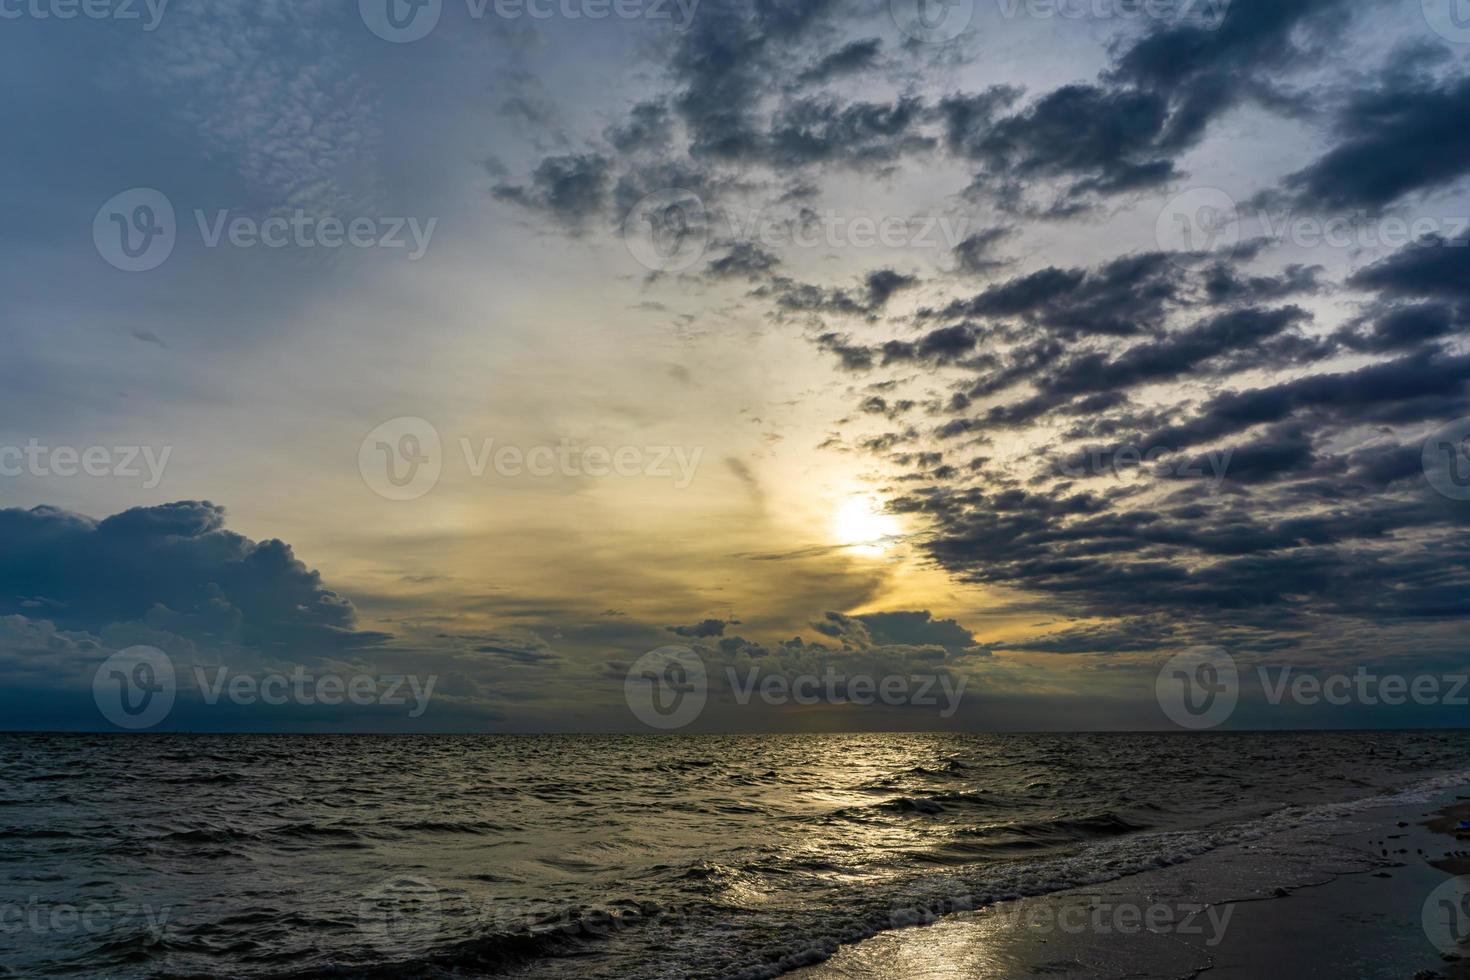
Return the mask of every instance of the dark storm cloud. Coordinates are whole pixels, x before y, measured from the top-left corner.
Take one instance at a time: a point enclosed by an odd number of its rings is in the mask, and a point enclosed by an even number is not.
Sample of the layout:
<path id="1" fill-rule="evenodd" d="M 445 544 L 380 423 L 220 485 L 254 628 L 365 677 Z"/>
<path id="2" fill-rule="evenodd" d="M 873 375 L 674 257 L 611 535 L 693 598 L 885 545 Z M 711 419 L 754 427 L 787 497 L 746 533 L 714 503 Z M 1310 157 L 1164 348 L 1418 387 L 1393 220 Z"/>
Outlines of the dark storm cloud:
<path id="1" fill-rule="evenodd" d="M 729 625 L 740 625 L 736 622 L 711 618 L 692 625 L 666 627 L 668 630 L 680 636 L 696 638 L 704 638 L 718 636 L 722 636 Z"/>
<path id="2" fill-rule="evenodd" d="M 986 418 L 992 423 L 1011 426 L 1029 423 L 1081 395 L 1099 394 L 1114 398 L 1127 388 L 1178 379 L 1186 373 L 1208 371 L 1207 363 L 1226 354 L 1236 355 L 1229 365 L 1232 370 L 1249 365 L 1249 355 L 1261 356 L 1266 341 L 1311 318 L 1305 311 L 1295 306 L 1274 310 L 1246 309 L 1218 315 L 1155 341 L 1137 344 L 1114 356 L 1092 351 L 1070 358 L 1045 374 L 1031 379 L 1038 392 L 1028 399 L 993 408 Z M 1094 402 L 1071 409 L 1075 412 L 1093 410 L 1104 402 Z"/>
<path id="3" fill-rule="evenodd" d="M 1470 356 L 1444 356 L 1435 351 L 1422 351 L 1402 358 L 1343 373 L 1319 374 L 1260 388 L 1221 394 L 1208 401 L 1193 420 L 1158 430 L 1143 440 L 1149 444 L 1184 447 L 1234 434 L 1254 426 L 1282 421 L 1299 412 L 1311 412 L 1320 419 L 1340 425 L 1365 424 L 1401 424 L 1448 418 L 1470 413 L 1466 390 L 1470 377 Z"/>
<path id="4" fill-rule="evenodd" d="M 777 166 L 799 166 L 830 162 L 866 164 L 893 160 L 903 154 L 928 149 L 936 145 L 935 139 L 914 132 L 922 118 L 922 103 L 916 98 L 906 97 L 889 104 L 855 103 L 843 105 L 834 100 L 801 99 L 784 106 L 773 118 L 768 137 L 761 145 L 764 154 Z"/>
<path id="5" fill-rule="evenodd" d="M 737 242 L 728 246 L 725 254 L 709 261 L 706 267 L 706 273 L 715 278 L 735 278 L 758 279 L 780 264 L 780 260 L 773 254 L 749 242 Z"/>
<path id="6" fill-rule="evenodd" d="M 979 180 L 990 178 L 1006 181 L 1065 176 L 1078 178 L 1073 191 L 1121 192 L 1161 184 L 1178 175 L 1171 161 L 1160 157 L 1159 141 L 1168 118 L 1168 102 L 1160 95 L 1132 90 L 1113 90 L 1090 85 L 1070 85 L 1047 94 L 1019 114 L 992 123 L 984 122 L 983 133 L 957 131 L 953 119 L 968 118 L 967 111 L 956 111 L 952 103 L 947 114 L 951 120 L 950 145 L 962 147 L 966 155 L 983 163 L 987 169 Z"/>
<path id="7" fill-rule="evenodd" d="M 918 282 L 917 277 L 900 273 L 891 269 L 882 269 L 869 273 L 865 278 L 865 283 L 869 309 L 882 308 L 895 293 L 913 286 Z"/>
<path id="8" fill-rule="evenodd" d="M 869 69 L 876 64 L 882 45 L 881 39 L 869 38 L 851 42 L 823 57 L 814 65 L 797 76 L 798 81 L 805 83 L 823 83 L 838 77 Z"/>
<path id="9" fill-rule="evenodd" d="M 996 285 L 967 300 L 956 300 L 940 311 L 922 311 L 924 316 L 948 318 L 977 317 L 1020 317 L 1048 328 L 1061 335 L 1096 334 L 1127 336 L 1160 328 L 1167 305 L 1178 297 L 1177 270 L 1163 253 L 1145 253 L 1116 259 L 1094 270 L 1049 267 Z"/>
<path id="10" fill-rule="evenodd" d="M 993 257 L 994 250 L 1001 241 L 1014 234 L 1014 229 L 1006 227 L 997 227 L 970 234 L 952 249 L 961 272 L 976 274 L 989 272 L 1006 264 L 1003 260 L 999 260 Z"/>
<path id="11" fill-rule="evenodd" d="M 773 299 L 779 309 L 791 313 L 850 315 L 874 319 L 896 293 L 915 286 L 919 281 L 917 277 L 886 268 L 875 270 L 864 276 L 859 288 L 826 288 L 796 281 L 784 276 L 774 276 L 753 292 L 754 296 Z"/>
<path id="12" fill-rule="evenodd" d="M 980 336 L 978 329 L 967 323 L 933 330 L 917 341 L 887 341 L 880 348 L 883 365 L 906 361 L 919 361 L 937 365 L 946 364 L 967 356 L 975 350 Z"/>
<path id="13" fill-rule="evenodd" d="M 1374 317 L 1366 328 L 1345 328 L 1334 335 L 1336 340 L 1353 350 L 1362 352 L 1383 353 L 1408 350 L 1430 344 L 1463 330 L 1467 325 L 1465 311 L 1441 302 L 1428 302 L 1387 309 Z"/>
<path id="14" fill-rule="evenodd" d="M 530 187 L 504 184 L 497 185 L 493 192 L 498 198 L 545 211 L 569 228 L 578 229 L 605 210 L 611 179 L 611 163 L 606 157 L 594 152 L 546 157 L 532 173 Z"/>
<path id="15" fill-rule="evenodd" d="M 613 147 L 623 153 L 632 153 L 642 150 L 658 150 L 667 146 L 671 139 L 673 128 L 671 114 L 664 104 L 657 102 L 645 102 L 635 105 L 630 111 L 627 121 L 621 125 L 607 127 L 603 135 Z"/>
<path id="16" fill-rule="evenodd" d="M 125 511 L 100 521 L 48 507 L 0 510 L 0 536 L 7 544 L 0 556 L 0 611 L 47 619 L 62 628 L 94 631 L 116 623 L 143 622 L 152 628 L 207 642 L 231 643 L 265 650 L 317 654 L 377 645 L 391 638 L 385 633 L 357 630 L 353 603 L 324 585 L 319 574 L 295 558 L 289 545 L 277 540 L 255 542 L 224 528 L 224 509 L 206 501 L 182 502 Z"/>
<path id="17" fill-rule="evenodd" d="M 1161 185 L 1181 175 L 1175 160 L 1200 141 L 1210 123 L 1248 98 L 1282 111 L 1303 112 L 1302 104 L 1273 83 L 1270 77 L 1309 65 L 1310 51 L 1341 30 L 1352 10 L 1346 0 L 1235 0 L 1227 5 L 1220 25 L 1185 22 L 1163 25 L 1122 51 L 1096 84 L 1074 83 L 1041 94 L 1015 113 L 1004 115 L 1021 97 L 1019 90 L 1002 85 L 978 94 L 950 96 L 940 104 L 950 151 L 983 164 L 972 189 L 991 193 L 1006 207 L 1042 217 L 1067 217 L 1087 208 L 1082 198 L 1128 193 Z M 1048 205 L 1034 206 L 1023 203 L 1030 183 L 1051 178 L 1061 183 L 1062 197 Z"/>
<path id="18" fill-rule="evenodd" d="M 1295 295 L 1316 293 L 1324 287 L 1319 278 L 1324 270 L 1320 265 L 1289 264 L 1280 275 L 1244 275 L 1225 262 L 1218 262 L 1210 266 L 1205 276 L 1205 286 L 1210 302 L 1217 305 L 1227 303 L 1259 303 L 1276 301 Z"/>
<path id="19" fill-rule="evenodd" d="M 1290 201 L 1300 207 L 1331 211 L 1361 208 L 1374 212 L 1407 196 L 1451 185 L 1470 173 L 1470 134 L 1462 122 L 1470 113 L 1470 76 L 1441 82 L 1421 77 L 1391 75 L 1387 83 L 1378 89 L 1356 93 L 1336 119 L 1335 129 L 1340 141 L 1310 166 L 1285 178 Z"/>
<path id="20" fill-rule="evenodd" d="M 1359 271 L 1348 280 L 1348 285 L 1365 290 L 1374 290 L 1384 296 L 1396 298 L 1421 298 L 1440 297 L 1453 300 L 1470 300 L 1470 244 L 1465 238 L 1447 239 L 1440 236 L 1428 236 Z"/>
<path id="21" fill-rule="evenodd" d="M 865 625 L 873 641 L 880 644 L 923 645 L 935 645 L 948 648 L 961 649 L 974 646 L 976 641 L 972 633 L 953 619 L 936 620 L 928 610 L 865 614 L 854 617 Z"/>
<path id="22" fill-rule="evenodd" d="M 761 97 L 783 73 L 773 61 L 790 54 L 790 44 L 825 17 L 834 5 L 828 0 L 784 3 L 763 1 L 751 3 L 705 4 L 676 50 L 670 65 L 678 88 L 672 101 L 690 134 L 689 155 L 720 160 L 742 160 L 761 153 L 764 141 L 756 109 Z"/>

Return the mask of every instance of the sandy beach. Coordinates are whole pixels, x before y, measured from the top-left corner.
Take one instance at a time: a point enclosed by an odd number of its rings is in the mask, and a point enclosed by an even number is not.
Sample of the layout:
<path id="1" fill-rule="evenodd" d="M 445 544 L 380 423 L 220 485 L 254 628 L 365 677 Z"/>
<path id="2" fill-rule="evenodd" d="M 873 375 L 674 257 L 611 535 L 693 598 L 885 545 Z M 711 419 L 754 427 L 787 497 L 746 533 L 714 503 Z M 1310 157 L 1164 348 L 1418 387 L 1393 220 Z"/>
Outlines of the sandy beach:
<path id="1" fill-rule="evenodd" d="M 922 978 L 1175 978 L 1202 976 L 1243 980 L 1268 975 L 1303 977 L 1420 978 L 1470 976 L 1470 950 L 1455 941 L 1470 932 L 1461 875 L 1470 869 L 1470 835 L 1461 827 L 1470 814 L 1470 787 L 1460 787 L 1418 802 L 1362 811 L 1343 818 L 1302 826 L 1280 835 L 1222 848 L 1192 861 L 1099 885 L 1014 901 L 941 918 L 935 924 L 886 932 L 840 951 L 828 961 L 791 974 L 800 980 L 895 977 Z"/>

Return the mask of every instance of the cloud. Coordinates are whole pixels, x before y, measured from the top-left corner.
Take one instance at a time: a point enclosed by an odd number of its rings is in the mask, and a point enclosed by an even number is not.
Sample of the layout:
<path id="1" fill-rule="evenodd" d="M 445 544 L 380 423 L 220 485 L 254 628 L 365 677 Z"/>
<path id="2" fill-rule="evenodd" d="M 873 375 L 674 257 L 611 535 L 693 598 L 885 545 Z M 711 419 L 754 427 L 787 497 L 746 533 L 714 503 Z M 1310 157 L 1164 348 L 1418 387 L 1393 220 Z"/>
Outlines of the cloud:
<path id="1" fill-rule="evenodd" d="M 547 157 L 540 162 L 531 176 L 530 186 L 499 184 L 492 191 L 497 198 L 545 211 L 570 230 L 580 230 L 592 219 L 603 214 L 608 203 L 611 165 L 607 157 L 594 153 L 583 153 Z"/>
<path id="2" fill-rule="evenodd" d="M 1437 236 L 1428 236 L 1357 272 L 1349 278 L 1348 285 L 1359 289 L 1374 290 L 1388 298 L 1420 298 L 1441 297 L 1454 300 L 1470 300 L 1470 244 L 1464 239 L 1450 240 Z"/>
<path id="3" fill-rule="evenodd" d="M 983 274 L 1003 266 L 1007 262 L 993 258 L 994 249 L 1003 240 L 1014 234 L 1014 229 L 1007 227 L 995 227 L 971 234 L 956 245 L 952 250 L 961 272 L 972 274 Z"/>
<path id="4" fill-rule="evenodd" d="M 869 38 L 853 41 L 824 56 L 815 64 L 798 75 L 796 80 L 806 83 L 824 83 L 840 77 L 872 68 L 877 62 L 882 45 L 880 38 Z"/>
<path id="5" fill-rule="evenodd" d="M 1334 122 L 1340 141 L 1309 166 L 1288 176 L 1283 183 L 1291 205 L 1322 211 L 1341 211 L 1361 208 L 1374 213 L 1406 197 L 1453 185 L 1470 173 L 1470 136 L 1459 122 L 1470 113 L 1470 76 L 1439 81 L 1406 73 L 1390 72 L 1378 88 L 1355 92 Z"/>
<path id="6" fill-rule="evenodd" d="M 300 562 L 287 544 L 278 540 L 255 542 L 224 528 L 225 510 L 207 501 L 182 501 L 159 506 L 134 508 L 99 521 L 50 507 L 0 510 L 0 533 L 8 544 L 0 556 L 0 613 L 22 614 L 54 623 L 58 629 L 97 632 L 115 624 L 138 623 L 202 643 L 235 645 L 268 652 L 309 657 L 377 646 L 392 638 L 387 634 L 357 629 L 354 604 L 322 583 L 320 575 Z"/>
<path id="7" fill-rule="evenodd" d="M 738 621 L 729 621 L 718 619 L 706 619 L 698 623 L 686 626 L 671 626 L 666 628 L 677 635 L 686 637 L 703 638 L 718 636 L 722 636 L 729 625 L 738 625 Z"/>

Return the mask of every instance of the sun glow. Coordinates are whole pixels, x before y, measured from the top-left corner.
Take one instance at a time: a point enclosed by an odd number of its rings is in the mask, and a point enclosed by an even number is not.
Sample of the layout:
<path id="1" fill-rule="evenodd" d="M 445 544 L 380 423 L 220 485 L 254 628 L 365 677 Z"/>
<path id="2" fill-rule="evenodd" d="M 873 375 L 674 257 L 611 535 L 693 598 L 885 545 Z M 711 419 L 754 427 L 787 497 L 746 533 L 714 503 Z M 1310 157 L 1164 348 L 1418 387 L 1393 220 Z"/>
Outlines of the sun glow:
<path id="1" fill-rule="evenodd" d="M 833 516 L 832 533 L 837 543 L 849 547 L 861 554 L 878 555 L 888 550 L 892 539 L 900 533 L 900 527 L 896 519 L 882 512 L 880 503 L 875 498 L 866 496 L 855 496 L 842 503 Z"/>

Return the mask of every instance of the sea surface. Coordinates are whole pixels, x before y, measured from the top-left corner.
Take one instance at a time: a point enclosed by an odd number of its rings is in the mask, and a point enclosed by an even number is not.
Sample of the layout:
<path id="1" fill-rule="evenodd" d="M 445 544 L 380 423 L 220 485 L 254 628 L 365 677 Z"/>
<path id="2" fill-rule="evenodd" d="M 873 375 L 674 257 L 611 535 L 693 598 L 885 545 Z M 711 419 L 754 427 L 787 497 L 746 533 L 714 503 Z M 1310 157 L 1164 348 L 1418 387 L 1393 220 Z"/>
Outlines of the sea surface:
<path id="1" fill-rule="evenodd" d="M 829 956 L 842 943 L 1002 899 L 1108 880 L 1302 822 L 1470 766 L 1470 732 L 1410 733 L 983 735 L 556 736 L 2 735 L 0 743 L 0 976 L 673 978 L 770 977 Z"/>

